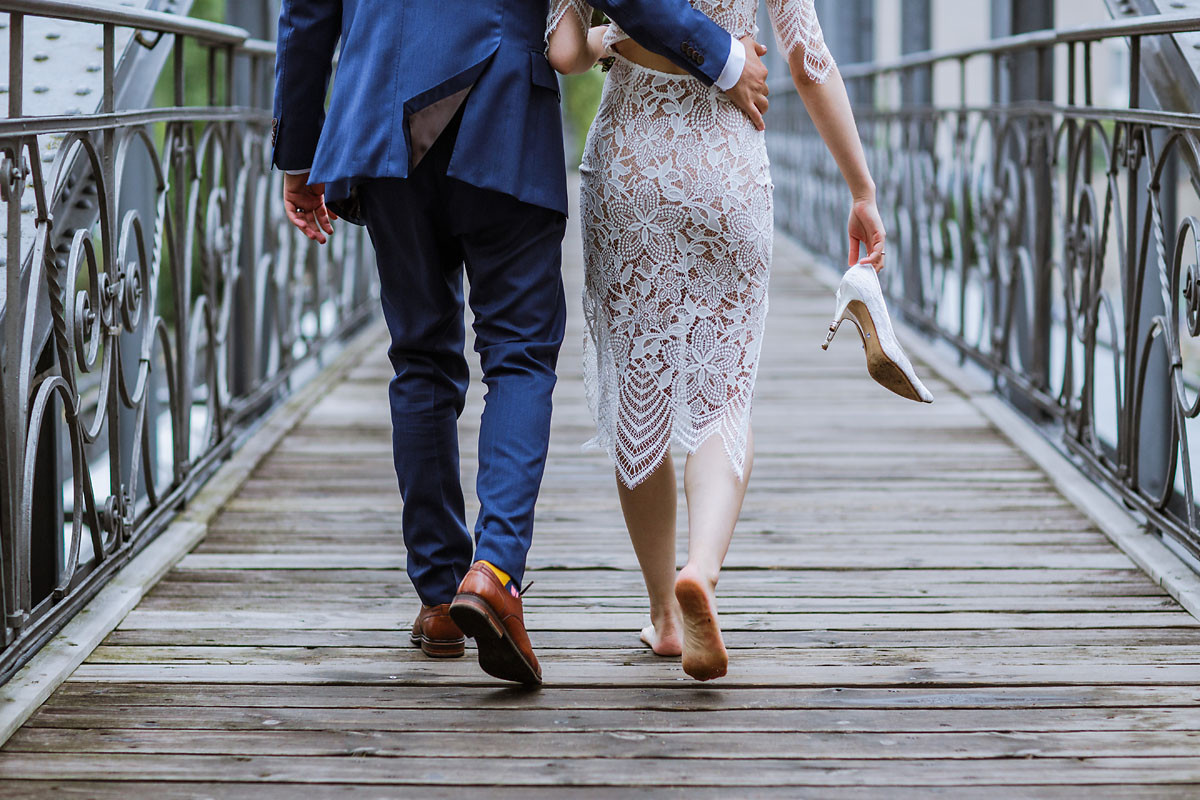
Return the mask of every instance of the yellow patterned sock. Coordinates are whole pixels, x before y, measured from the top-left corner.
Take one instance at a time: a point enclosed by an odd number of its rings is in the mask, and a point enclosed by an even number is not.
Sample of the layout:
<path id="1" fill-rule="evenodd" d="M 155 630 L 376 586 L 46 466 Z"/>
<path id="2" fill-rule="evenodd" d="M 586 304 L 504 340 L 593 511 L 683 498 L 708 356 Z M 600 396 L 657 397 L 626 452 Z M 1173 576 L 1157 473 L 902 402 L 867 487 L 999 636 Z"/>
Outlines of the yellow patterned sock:
<path id="1" fill-rule="evenodd" d="M 497 576 L 503 586 L 507 586 L 512 580 L 510 575 L 493 564 L 485 560 L 480 562 L 484 564 Z"/>

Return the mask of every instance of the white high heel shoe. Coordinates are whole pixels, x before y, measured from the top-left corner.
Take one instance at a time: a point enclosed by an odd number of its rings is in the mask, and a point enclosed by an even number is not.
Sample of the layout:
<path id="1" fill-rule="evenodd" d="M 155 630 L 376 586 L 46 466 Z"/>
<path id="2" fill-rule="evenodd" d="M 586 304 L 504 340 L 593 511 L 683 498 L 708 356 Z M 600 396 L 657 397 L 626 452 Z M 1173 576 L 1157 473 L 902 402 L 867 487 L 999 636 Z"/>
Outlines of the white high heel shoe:
<path id="1" fill-rule="evenodd" d="M 919 402 L 933 403 L 933 396 L 921 382 L 895 336 L 876 271 L 869 262 L 860 262 L 847 270 L 836 292 L 837 307 L 822 349 L 827 350 L 843 321 L 850 320 L 858 330 L 866 353 L 869 374 L 878 383 L 900 396 Z"/>

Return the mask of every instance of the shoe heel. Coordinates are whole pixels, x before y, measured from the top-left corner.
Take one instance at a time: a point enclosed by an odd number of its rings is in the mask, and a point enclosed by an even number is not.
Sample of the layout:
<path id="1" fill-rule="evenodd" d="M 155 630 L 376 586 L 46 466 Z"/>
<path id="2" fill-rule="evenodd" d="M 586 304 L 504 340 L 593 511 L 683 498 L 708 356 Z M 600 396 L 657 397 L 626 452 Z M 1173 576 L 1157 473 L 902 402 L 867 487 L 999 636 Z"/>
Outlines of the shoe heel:
<path id="1" fill-rule="evenodd" d="M 849 318 L 848 309 L 849 305 L 855 298 L 855 293 L 849 285 L 843 280 L 836 293 L 836 301 L 837 305 L 825 340 L 820 348 L 827 351 L 838 331 L 842 322 Z"/>
<path id="2" fill-rule="evenodd" d="M 505 635 L 503 629 L 495 618 L 490 608 L 485 602 L 468 595 L 460 595 L 453 603 L 450 609 L 450 616 L 467 637 L 476 639 L 483 637 L 495 640 L 503 639 Z"/>

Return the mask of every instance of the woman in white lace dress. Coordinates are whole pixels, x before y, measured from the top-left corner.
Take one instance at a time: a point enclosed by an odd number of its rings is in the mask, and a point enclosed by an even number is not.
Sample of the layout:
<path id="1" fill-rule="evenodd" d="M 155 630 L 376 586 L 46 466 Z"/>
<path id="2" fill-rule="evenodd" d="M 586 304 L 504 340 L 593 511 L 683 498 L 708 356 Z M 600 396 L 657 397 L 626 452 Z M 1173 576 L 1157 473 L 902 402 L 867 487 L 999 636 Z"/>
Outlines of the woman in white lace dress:
<path id="1" fill-rule="evenodd" d="M 773 235 L 772 186 L 763 134 L 720 92 L 627 38 L 616 26 L 589 27 L 593 10 L 581 0 L 553 0 L 548 28 L 549 60 L 561 72 L 583 72 L 604 56 L 614 56 L 580 170 L 586 285 L 583 301 L 587 325 L 585 379 L 598 431 L 591 443 L 606 449 L 615 463 L 621 504 L 649 592 L 651 623 L 641 636 L 659 655 L 682 655 L 685 672 L 702 680 L 724 675 L 728 663 L 716 615 L 715 588 L 741 506 L 754 457 L 749 415 L 764 326 Z M 882 266 L 884 236 L 871 180 L 840 75 L 824 42 L 812 0 L 766 0 L 777 38 L 786 51 L 796 87 L 843 173 L 853 197 L 849 231 L 852 264 L 865 243 L 877 268 Z M 758 0 L 691 0 L 693 5 L 738 38 L 754 35 Z M 675 473 L 670 451 L 673 443 L 686 450 L 685 484 L 689 521 L 689 558 L 677 577 L 675 570 Z"/>

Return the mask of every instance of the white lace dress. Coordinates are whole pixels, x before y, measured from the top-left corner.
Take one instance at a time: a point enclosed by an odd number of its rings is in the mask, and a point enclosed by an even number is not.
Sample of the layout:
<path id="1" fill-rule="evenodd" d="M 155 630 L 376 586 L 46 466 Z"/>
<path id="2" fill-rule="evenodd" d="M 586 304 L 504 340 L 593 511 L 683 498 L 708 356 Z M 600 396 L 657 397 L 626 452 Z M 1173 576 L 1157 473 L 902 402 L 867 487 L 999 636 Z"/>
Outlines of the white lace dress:
<path id="1" fill-rule="evenodd" d="M 586 321 L 585 383 L 598 431 L 589 444 L 607 449 L 624 484 L 633 488 L 662 464 L 673 442 L 691 453 L 712 436 L 720 436 L 735 473 L 743 475 L 752 398 L 765 321 L 773 231 L 772 186 L 764 137 L 721 91 L 689 75 L 670 74 L 644 68 L 612 52 L 616 60 L 608 73 L 599 109 L 587 139 L 581 171 L 581 210 L 586 278 L 583 302 Z M 785 54 L 804 47 L 806 71 L 811 79 L 822 83 L 834 68 L 811 0 L 766 0 L 775 31 Z M 755 21 L 758 0 L 691 0 L 692 5 L 737 37 L 758 33 Z M 553 0 L 548 31 L 552 31 L 568 16 L 587 27 L 592 9 L 581 0 Z M 609 47 L 627 36 L 614 25 L 604 40 Z"/>

